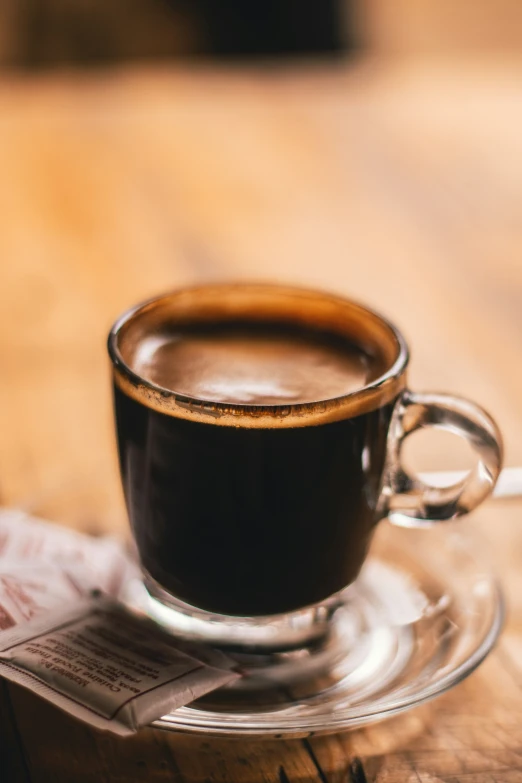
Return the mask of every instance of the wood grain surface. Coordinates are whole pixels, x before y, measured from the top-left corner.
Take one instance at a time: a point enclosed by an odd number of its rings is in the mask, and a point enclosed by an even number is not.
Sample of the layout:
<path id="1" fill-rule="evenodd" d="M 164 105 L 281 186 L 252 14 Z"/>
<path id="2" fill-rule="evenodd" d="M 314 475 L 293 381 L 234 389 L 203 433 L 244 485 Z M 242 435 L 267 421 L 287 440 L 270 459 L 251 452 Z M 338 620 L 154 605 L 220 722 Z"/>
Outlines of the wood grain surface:
<path id="1" fill-rule="evenodd" d="M 0 82 L 0 489 L 3 504 L 18 506 L 88 532 L 127 531 L 117 473 L 105 340 L 111 322 L 127 305 L 174 286 L 206 280 L 270 279 L 330 289 L 368 302 L 399 324 L 411 344 L 411 387 L 466 394 L 493 412 L 505 434 L 507 464 L 522 464 L 522 133 L 522 61 L 405 66 L 367 61 L 352 65 L 256 70 L 117 70 L 109 74 L 5 77 Z M 484 538 L 505 584 L 509 607 L 507 628 L 496 651 L 469 679 L 433 703 L 381 725 L 335 737 L 283 742 L 216 741 L 145 730 L 125 741 L 90 730 L 19 688 L 2 686 L 0 697 L 0 780 L 28 783 L 171 781 L 404 783 L 514 783 L 522 780 L 522 586 L 520 571 L 522 499 L 488 502 L 468 523 Z M 411 444 L 407 456 L 420 470 L 467 466 L 467 451 L 450 437 L 429 436 Z"/>

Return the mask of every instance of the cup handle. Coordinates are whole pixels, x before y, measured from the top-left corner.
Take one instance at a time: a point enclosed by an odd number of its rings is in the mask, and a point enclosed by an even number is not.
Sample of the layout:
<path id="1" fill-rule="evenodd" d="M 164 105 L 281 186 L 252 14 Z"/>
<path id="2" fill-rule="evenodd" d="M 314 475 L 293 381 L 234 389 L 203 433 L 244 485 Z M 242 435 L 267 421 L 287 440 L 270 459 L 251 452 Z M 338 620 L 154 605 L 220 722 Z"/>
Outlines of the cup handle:
<path id="1" fill-rule="evenodd" d="M 503 448 L 501 433 L 492 418 L 479 406 L 465 399 L 441 393 L 417 393 L 406 390 L 396 404 L 392 417 L 388 440 L 387 456 L 381 500 L 383 513 L 394 524 L 405 527 L 431 526 L 435 523 L 457 518 L 473 510 L 492 492 L 501 469 Z M 451 432 L 464 438 L 478 455 L 477 465 L 461 481 L 446 487 L 434 487 L 407 473 L 401 465 L 401 448 L 406 437 L 416 431 L 429 427 L 433 427 Z"/>

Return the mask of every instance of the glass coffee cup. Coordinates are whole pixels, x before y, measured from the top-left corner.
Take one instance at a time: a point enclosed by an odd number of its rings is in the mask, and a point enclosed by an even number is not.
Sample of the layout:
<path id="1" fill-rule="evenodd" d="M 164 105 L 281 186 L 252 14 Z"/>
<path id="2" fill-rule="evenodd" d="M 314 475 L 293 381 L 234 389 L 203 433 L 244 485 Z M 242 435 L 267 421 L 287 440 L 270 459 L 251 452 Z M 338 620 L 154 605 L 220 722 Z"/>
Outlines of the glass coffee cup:
<path id="1" fill-rule="evenodd" d="M 108 339 L 113 369 L 115 412 L 121 473 L 128 514 L 138 552 L 151 615 L 183 635 L 224 645 L 277 649 L 303 645 L 326 632 L 330 619 L 360 573 L 377 524 L 385 517 L 400 526 L 424 526 L 458 517 L 474 509 L 493 489 L 501 467 L 502 449 L 498 428 L 488 414 L 472 402 L 448 395 L 410 392 L 406 382 L 408 350 L 402 334 L 382 316 L 359 304 L 324 292 L 270 285 L 241 284 L 204 286 L 175 291 L 129 310 L 114 324 Z M 463 481 L 446 488 L 429 487 L 401 467 L 401 445 L 409 433 L 430 426 L 446 429 L 466 439 L 478 456 L 476 466 Z"/>

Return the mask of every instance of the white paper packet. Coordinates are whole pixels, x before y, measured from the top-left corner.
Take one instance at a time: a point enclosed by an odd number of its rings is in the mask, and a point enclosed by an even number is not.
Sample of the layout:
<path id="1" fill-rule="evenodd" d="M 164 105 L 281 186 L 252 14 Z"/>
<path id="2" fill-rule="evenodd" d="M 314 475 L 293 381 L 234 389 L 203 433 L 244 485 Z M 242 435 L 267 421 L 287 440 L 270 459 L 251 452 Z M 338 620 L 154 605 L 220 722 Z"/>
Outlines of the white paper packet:
<path id="1" fill-rule="evenodd" d="M 53 563 L 29 563 L 21 562 L 9 563 L 0 561 L 0 631 L 30 620 L 37 615 L 56 607 L 65 605 L 87 595 L 90 587 L 89 576 L 77 569 L 73 573 Z"/>
<path id="2" fill-rule="evenodd" d="M 109 537 L 95 538 L 56 524 L 29 516 L 25 512 L 13 509 L 0 509 L 0 573 L 6 561 L 9 565 L 16 563 L 55 563 L 72 574 L 76 571 L 89 588 L 98 588 L 111 597 L 118 597 L 125 581 L 136 566 L 122 545 L 117 539 Z"/>
<path id="3" fill-rule="evenodd" d="M 74 716 L 95 727 L 125 736 L 169 712 L 239 677 L 232 660 L 217 650 L 203 648 L 200 658 L 195 657 L 198 647 L 190 645 L 190 656 L 177 647 L 177 642 L 145 618 L 137 616 L 107 598 L 92 598 L 78 601 L 68 608 L 54 609 L 22 625 L 0 632 L 0 675 L 29 689 Z"/>

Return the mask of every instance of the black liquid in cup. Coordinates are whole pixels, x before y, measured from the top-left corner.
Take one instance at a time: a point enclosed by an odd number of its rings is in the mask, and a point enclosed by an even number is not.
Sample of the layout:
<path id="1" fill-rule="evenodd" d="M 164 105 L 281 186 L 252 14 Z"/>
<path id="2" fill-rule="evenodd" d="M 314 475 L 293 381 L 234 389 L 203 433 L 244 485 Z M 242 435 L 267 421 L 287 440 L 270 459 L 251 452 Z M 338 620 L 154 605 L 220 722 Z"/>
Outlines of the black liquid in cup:
<path id="1" fill-rule="evenodd" d="M 391 387 L 385 377 L 398 351 L 394 336 L 368 312 L 333 298 L 327 308 L 322 296 L 256 286 L 196 289 L 145 305 L 122 319 L 113 331 L 115 371 L 115 405 L 121 472 L 131 525 L 145 572 L 173 597 L 208 612 L 240 616 L 272 615 L 292 611 L 321 601 L 346 587 L 357 577 L 379 518 L 379 498 L 392 408 L 402 386 L 394 377 Z"/>

